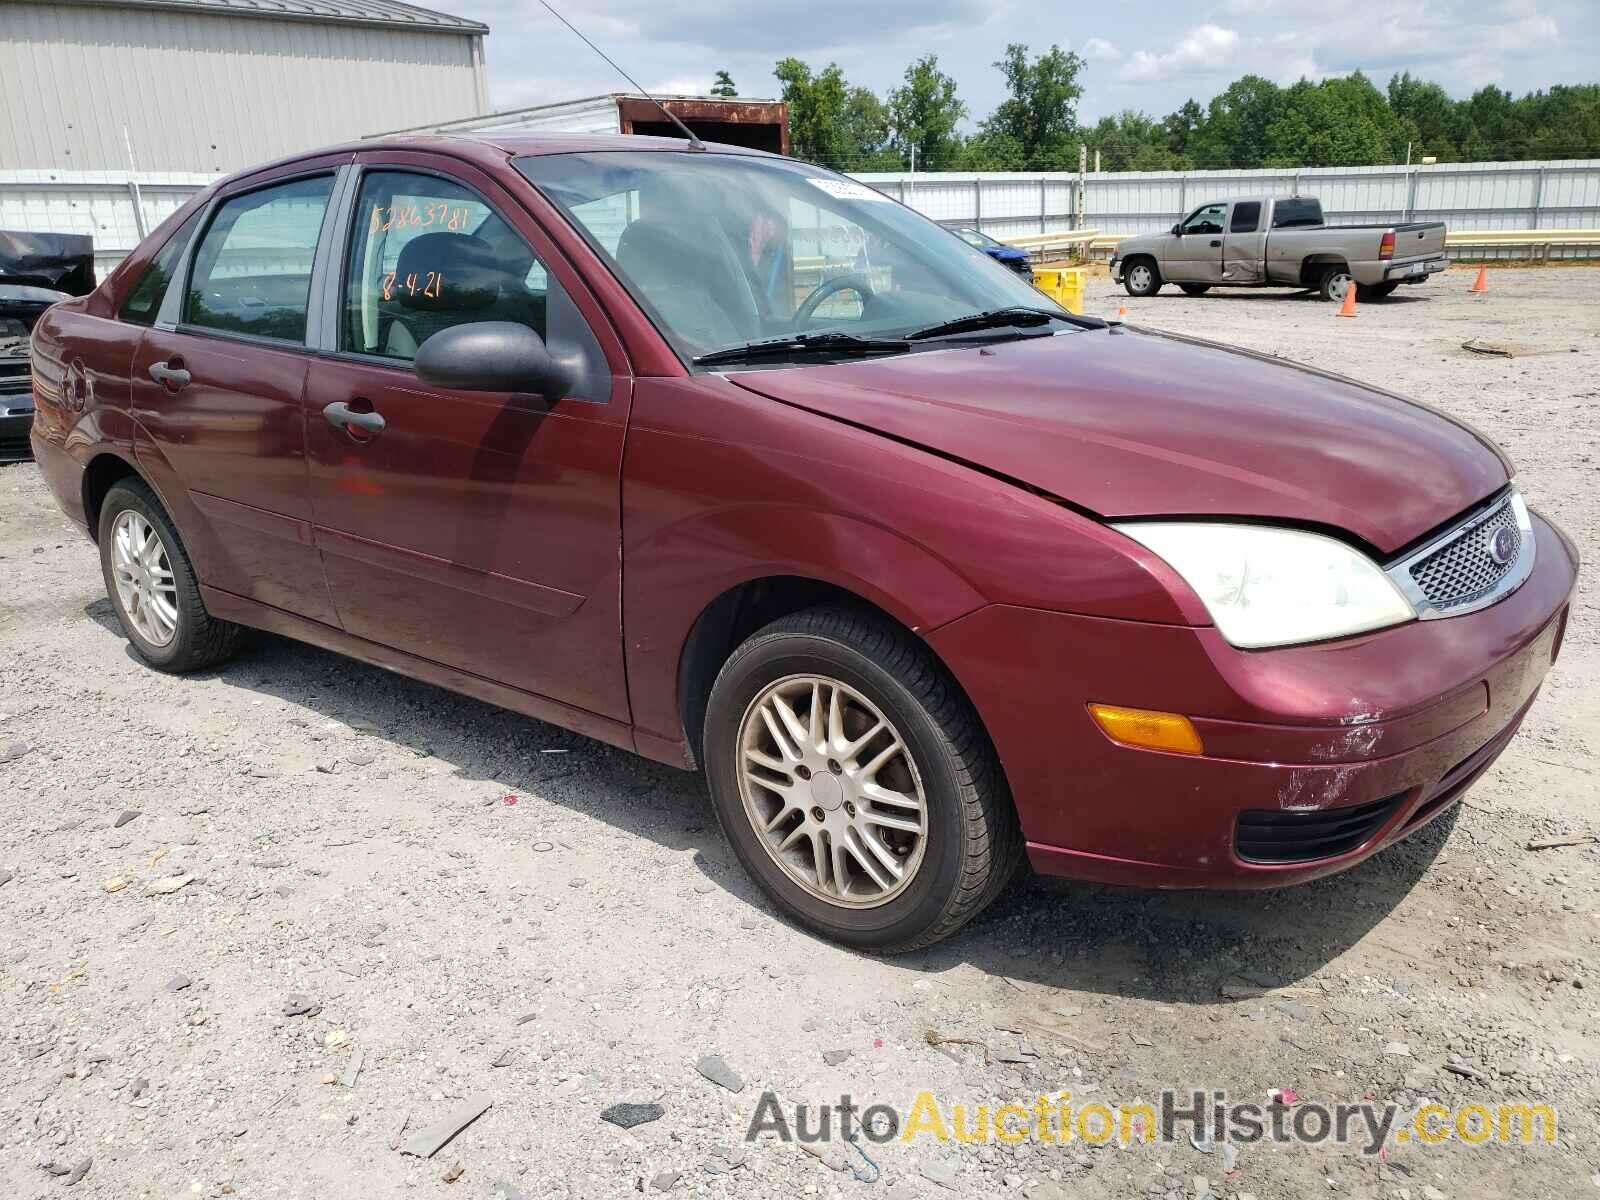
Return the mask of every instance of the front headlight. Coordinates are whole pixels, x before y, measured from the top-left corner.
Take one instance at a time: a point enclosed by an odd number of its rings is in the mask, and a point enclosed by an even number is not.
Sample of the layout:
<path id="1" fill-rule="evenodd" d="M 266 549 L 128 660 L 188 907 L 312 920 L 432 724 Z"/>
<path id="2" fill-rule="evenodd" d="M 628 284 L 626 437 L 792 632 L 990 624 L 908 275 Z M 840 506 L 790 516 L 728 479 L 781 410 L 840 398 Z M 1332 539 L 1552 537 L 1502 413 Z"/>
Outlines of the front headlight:
<path id="1" fill-rule="evenodd" d="M 1191 522 L 1121 524 L 1114 527 L 1159 555 L 1198 593 L 1223 637 L 1236 647 L 1253 648 L 1309 642 L 1359 633 L 1416 619 L 1416 612 L 1385 573 L 1368 558 L 1333 538 L 1297 530 L 1260 526 Z"/>

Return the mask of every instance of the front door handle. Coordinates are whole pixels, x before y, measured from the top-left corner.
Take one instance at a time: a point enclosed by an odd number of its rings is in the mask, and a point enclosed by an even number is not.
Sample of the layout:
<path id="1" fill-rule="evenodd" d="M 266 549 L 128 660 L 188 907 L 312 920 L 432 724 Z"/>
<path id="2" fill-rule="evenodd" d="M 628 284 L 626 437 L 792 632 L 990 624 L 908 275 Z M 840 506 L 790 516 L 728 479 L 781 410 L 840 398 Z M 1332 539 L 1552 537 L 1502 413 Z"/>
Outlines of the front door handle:
<path id="1" fill-rule="evenodd" d="M 324 407 L 323 414 L 328 423 L 335 428 L 348 430 L 354 428 L 370 436 L 374 436 L 382 432 L 386 425 L 385 419 L 375 411 L 354 411 L 345 402 L 333 402 Z"/>
<path id="2" fill-rule="evenodd" d="M 1211 240 L 1209 244 L 1211 248 L 1220 248 L 1222 244 L 1221 240 Z"/>
<path id="3" fill-rule="evenodd" d="M 175 392 L 191 383 L 191 374 L 181 366 L 181 359 L 174 359 L 167 362 L 154 362 L 148 368 L 148 373 L 152 380 Z"/>

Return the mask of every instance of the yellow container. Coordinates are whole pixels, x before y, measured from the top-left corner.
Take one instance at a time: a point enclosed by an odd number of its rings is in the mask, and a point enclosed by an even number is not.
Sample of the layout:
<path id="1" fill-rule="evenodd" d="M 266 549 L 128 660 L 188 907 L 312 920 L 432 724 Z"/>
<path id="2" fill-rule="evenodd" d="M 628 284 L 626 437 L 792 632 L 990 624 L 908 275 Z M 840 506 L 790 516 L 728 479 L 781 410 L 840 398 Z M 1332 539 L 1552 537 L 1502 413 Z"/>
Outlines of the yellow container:
<path id="1" fill-rule="evenodd" d="M 1083 311 L 1087 268 L 1083 267 L 1038 269 L 1034 273 L 1035 287 L 1076 315 L 1082 315 Z"/>

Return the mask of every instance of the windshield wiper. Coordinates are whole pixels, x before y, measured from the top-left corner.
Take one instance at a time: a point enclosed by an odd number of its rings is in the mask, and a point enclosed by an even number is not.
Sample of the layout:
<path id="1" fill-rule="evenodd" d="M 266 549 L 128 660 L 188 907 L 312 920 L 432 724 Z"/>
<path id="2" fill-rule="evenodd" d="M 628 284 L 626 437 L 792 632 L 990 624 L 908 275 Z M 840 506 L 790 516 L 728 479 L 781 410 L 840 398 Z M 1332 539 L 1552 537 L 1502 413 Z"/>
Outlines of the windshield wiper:
<path id="1" fill-rule="evenodd" d="M 910 350 L 909 342 L 902 338 L 869 338 L 841 331 L 818 331 L 756 341 L 695 356 L 691 361 L 698 365 L 745 361 L 759 358 L 784 357 L 800 352 L 818 351 L 869 354 Z"/>
<path id="2" fill-rule="evenodd" d="M 1090 327 L 1101 327 L 1105 323 L 1094 319 L 1076 317 L 1070 314 L 1046 309 L 1026 306 L 1011 306 L 969 314 L 920 329 L 904 335 L 909 340 L 921 340 L 998 328 L 1039 326 L 1053 320 Z"/>

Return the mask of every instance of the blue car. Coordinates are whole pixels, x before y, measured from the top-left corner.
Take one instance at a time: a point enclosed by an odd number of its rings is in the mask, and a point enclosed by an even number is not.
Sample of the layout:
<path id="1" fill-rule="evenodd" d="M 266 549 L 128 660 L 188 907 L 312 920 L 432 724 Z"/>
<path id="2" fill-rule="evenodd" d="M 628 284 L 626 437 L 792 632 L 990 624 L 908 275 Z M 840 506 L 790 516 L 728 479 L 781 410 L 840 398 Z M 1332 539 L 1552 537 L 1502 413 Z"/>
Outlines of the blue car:
<path id="1" fill-rule="evenodd" d="M 1033 274 L 1028 253 L 1021 249 L 1007 245 L 972 227 L 953 227 L 952 231 L 970 245 L 982 251 L 1029 282 L 1033 283 Z"/>

